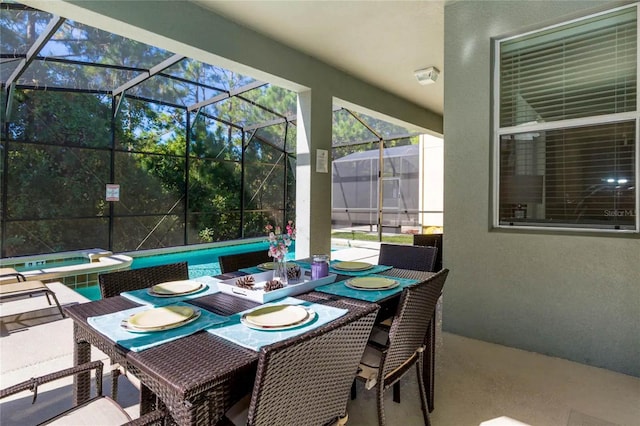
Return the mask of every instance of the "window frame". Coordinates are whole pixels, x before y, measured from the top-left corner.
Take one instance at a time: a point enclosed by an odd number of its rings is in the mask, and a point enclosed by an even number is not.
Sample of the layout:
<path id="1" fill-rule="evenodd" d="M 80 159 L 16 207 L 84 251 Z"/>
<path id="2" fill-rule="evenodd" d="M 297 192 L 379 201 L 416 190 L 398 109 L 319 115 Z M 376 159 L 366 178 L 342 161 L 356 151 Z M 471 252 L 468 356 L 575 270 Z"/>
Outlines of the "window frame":
<path id="1" fill-rule="evenodd" d="M 501 107 L 500 91 L 501 87 L 501 63 L 500 59 L 502 43 L 556 28 L 564 27 L 582 21 L 599 16 L 630 8 L 635 8 L 636 14 L 636 25 L 640 27 L 640 5 L 635 3 L 606 10 L 521 33 L 492 39 L 491 59 L 492 63 L 492 101 L 491 110 L 492 116 L 491 147 L 492 159 L 491 184 L 491 228 L 495 230 L 506 230 L 518 232 L 572 232 L 602 234 L 632 234 L 636 236 L 640 235 L 640 150 L 640 28 L 637 32 L 636 51 L 636 102 L 635 111 L 600 115 L 543 122 L 529 123 L 505 127 L 500 127 Z M 593 126 L 635 121 L 635 224 L 633 229 L 618 229 L 591 224 L 578 224 L 574 226 L 568 223 L 560 223 L 557 227 L 542 223 L 530 222 L 526 224 L 508 224 L 500 223 L 500 169 L 501 159 L 500 154 L 501 136 L 521 133 L 568 129 L 580 127 Z"/>

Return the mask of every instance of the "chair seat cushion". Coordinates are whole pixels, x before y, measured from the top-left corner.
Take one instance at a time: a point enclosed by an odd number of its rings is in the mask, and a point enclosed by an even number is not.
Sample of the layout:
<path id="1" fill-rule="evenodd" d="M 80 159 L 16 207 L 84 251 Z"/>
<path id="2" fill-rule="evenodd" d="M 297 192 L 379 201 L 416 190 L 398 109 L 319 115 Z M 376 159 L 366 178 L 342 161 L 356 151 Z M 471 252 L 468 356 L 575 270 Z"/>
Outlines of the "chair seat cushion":
<path id="1" fill-rule="evenodd" d="M 25 293 L 41 291 L 46 291 L 49 289 L 40 281 L 35 280 L 31 281 L 22 282 L 0 283 L 0 295 L 17 294 L 21 293 Z"/>
<path id="2" fill-rule="evenodd" d="M 380 349 L 368 344 L 365 349 L 359 368 L 358 377 L 366 381 L 365 388 L 369 390 L 375 386 L 377 382 L 378 372 L 381 361 L 382 354 Z M 386 380 L 398 372 L 402 371 L 406 366 L 414 362 L 417 358 L 415 353 L 406 360 L 399 366 L 392 371 L 386 374 L 384 378 Z M 422 348 L 417 349 L 422 351 Z"/>
<path id="3" fill-rule="evenodd" d="M 61 426 L 65 425 L 74 426 L 119 425 L 131 421 L 131 417 L 114 401 L 108 397 L 98 397 L 84 403 L 55 417 L 43 424 Z"/>
<path id="4" fill-rule="evenodd" d="M 21 275 L 17 270 L 13 268 L 9 268 L 5 267 L 6 268 L 0 268 L 0 282 L 4 281 L 7 282 L 14 282 L 19 281 L 18 277 Z"/>
<path id="5" fill-rule="evenodd" d="M 368 390 L 372 389 L 377 383 L 378 372 L 381 359 L 381 352 L 377 349 L 367 344 L 359 368 L 358 377 L 365 381 L 365 388 Z"/>

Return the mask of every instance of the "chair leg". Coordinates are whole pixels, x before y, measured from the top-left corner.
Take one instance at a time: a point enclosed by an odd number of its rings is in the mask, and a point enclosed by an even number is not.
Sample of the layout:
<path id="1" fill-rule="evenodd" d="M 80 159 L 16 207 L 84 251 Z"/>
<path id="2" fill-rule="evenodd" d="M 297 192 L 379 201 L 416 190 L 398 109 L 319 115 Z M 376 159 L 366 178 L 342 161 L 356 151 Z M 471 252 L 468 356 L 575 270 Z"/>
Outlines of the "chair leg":
<path id="1" fill-rule="evenodd" d="M 393 401 L 397 403 L 400 403 L 400 381 L 397 381 L 393 386 Z"/>
<path id="2" fill-rule="evenodd" d="M 430 426 L 429 409 L 425 387 L 423 372 L 423 360 L 422 356 L 420 356 L 416 365 L 417 376 L 420 396 L 422 409 L 424 420 L 425 426 Z"/>
<path id="3" fill-rule="evenodd" d="M 66 318 L 66 316 L 54 292 L 48 292 L 44 294 L 46 294 L 48 299 L 50 293 L 53 298 L 57 307 L 63 318 Z M 49 304 L 51 304 L 50 302 Z"/>
<path id="4" fill-rule="evenodd" d="M 118 367 L 117 367 L 111 370 L 111 398 L 115 401 L 117 401 L 118 387 L 118 379 L 121 374 L 120 368 Z"/>
<path id="5" fill-rule="evenodd" d="M 435 362 L 436 332 L 436 313 L 434 310 L 430 323 L 428 334 L 429 345 L 429 350 L 424 353 L 423 370 L 425 377 L 425 383 L 430 410 L 430 413 L 434 408 L 435 382 Z"/>
<path id="6" fill-rule="evenodd" d="M 353 383 L 352 381 L 351 392 L 351 400 L 355 400 L 357 395 L 356 384 L 356 380 L 354 379 Z"/>
<path id="7" fill-rule="evenodd" d="M 376 386 L 377 398 L 378 418 L 378 422 L 379 426 L 385 426 L 384 403 L 384 379 Z"/>

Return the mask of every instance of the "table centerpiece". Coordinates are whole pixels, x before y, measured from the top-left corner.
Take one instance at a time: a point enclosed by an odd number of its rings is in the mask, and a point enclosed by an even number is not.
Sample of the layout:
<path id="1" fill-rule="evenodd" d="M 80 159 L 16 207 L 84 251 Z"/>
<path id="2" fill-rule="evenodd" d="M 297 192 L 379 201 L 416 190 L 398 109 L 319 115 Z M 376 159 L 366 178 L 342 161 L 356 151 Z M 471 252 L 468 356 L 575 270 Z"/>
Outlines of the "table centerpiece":
<path id="1" fill-rule="evenodd" d="M 284 286 L 288 285 L 288 273 L 286 256 L 288 252 L 289 247 L 295 239 L 296 233 L 295 225 L 293 221 L 289 220 L 285 228 L 284 234 L 280 226 L 273 227 L 270 223 L 264 227 L 268 234 L 269 249 L 268 252 L 269 256 L 273 258 L 273 280 L 279 281 Z"/>

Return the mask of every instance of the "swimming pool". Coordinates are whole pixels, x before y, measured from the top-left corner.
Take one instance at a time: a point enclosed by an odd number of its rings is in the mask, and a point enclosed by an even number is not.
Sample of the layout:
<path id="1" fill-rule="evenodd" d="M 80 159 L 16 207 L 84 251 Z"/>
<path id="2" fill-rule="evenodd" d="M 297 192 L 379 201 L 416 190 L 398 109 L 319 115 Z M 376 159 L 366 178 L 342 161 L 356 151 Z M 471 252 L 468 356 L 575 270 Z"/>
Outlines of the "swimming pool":
<path id="1" fill-rule="evenodd" d="M 179 262 L 188 262 L 189 278 L 193 279 L 204 276 L 213 276 L 221 273 L 218 258 L 220 255 L 224 255 L 255 251 L 268 249 L 268 242 L 264 241 L 213 247 L 202 249 L 190 249 L 187 247 L 180 247 L 179 251 L 175 251 L 167 253 L 159 250 L 155 250 L 148 252 L 131 252 L 125 254 L 133 258 L 131 265 L 131 269 L 137 269 Z M 91 300 L 100 300 L 100 295 L 99 286 L 97 284 L 87 287 L 74 289 L 79 293 Z M 286 259 L 291 260 L 295 259 L 295 242 L 291 247 Z"/>

